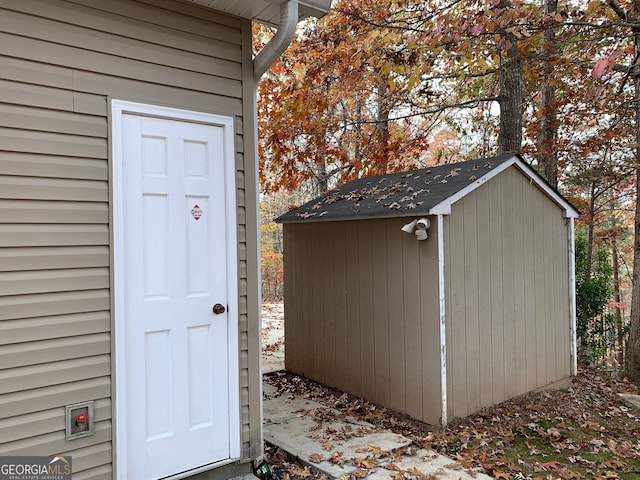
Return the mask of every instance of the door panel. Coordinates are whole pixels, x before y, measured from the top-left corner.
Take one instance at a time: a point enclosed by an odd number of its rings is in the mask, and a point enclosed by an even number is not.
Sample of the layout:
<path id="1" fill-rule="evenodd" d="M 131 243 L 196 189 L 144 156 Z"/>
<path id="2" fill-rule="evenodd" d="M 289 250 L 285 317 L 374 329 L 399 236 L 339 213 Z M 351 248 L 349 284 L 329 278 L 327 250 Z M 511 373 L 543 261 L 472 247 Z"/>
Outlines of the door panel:
<path id="1" fill-rule="evenodd" d="M 122 118 L 123 148 L 122 182 L 123 186 L 123 246 L 124 338 L 126 357 L 126 413 L 127 477 L 136 479 L 159 478 L 231 458 L 230 408 L 239 408 L 229 403 L 229 325 L 228 308 L 222 314 L 214 314 L 211 309 L 216 302 L 226 306 L 230 303 L 228 284 L 229 278 L 228 251 L 237 247 L 228 244 L 225 162 L 233 164 L 233 159 L 225 158 L 224 127 L 126 113 Z"/>

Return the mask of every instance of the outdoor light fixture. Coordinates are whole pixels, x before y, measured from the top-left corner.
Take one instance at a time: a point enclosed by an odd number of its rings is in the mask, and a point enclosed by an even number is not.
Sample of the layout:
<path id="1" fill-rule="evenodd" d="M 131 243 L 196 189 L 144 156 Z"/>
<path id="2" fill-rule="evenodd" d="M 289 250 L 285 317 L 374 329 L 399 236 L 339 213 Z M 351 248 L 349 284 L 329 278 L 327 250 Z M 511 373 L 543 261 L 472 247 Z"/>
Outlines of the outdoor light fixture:
<path id="1" fill-rule="evenodd" d="M 428 237 L 427 230 L 430 225 L 430 221 L 426 218 L 422 217 L 424 218 L 416 219 L 404 225 L 401 229 L 403 232 L 410 233 L 415 233 L 417 240 L 426 240 Z"/>
<path id="2" fill-rule="evenodd" d="M 417 219 L 411 222 L 404 225 L 401 229 L 404 232 L 408 233 L 412 233 L 414 230 L 418 221 Z"/>

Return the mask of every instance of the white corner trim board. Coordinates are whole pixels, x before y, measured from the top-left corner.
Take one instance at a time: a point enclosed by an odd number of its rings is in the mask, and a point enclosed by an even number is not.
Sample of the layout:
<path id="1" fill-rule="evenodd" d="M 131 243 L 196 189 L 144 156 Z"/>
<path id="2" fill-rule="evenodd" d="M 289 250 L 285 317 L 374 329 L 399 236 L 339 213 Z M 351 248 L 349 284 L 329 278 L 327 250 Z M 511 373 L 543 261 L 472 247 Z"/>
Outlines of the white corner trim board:
<path id="1" fill-rule="evenodd" d="M 438 275 L 439 297 L 440 355 L 441 387 L 441 425 L 444 426 L 448 423 L 447 412 L 447 388 L 446 337 L 445 294 L 444 258 L 444 237 L 443 226 L 444 222 L 442 213 L 437 215 L 438 261 Z"/>
<path id="2" fill-rule="evenodd" d="M 577 341 L 576 308 L 575 264 L 575 237 L 574 218 L 568 218 L 568 231 L 569 243 L 568 247 L 569 251 L 569 305 L 570 323 L 571 345 L 571 375 L 577 375 Z"/>

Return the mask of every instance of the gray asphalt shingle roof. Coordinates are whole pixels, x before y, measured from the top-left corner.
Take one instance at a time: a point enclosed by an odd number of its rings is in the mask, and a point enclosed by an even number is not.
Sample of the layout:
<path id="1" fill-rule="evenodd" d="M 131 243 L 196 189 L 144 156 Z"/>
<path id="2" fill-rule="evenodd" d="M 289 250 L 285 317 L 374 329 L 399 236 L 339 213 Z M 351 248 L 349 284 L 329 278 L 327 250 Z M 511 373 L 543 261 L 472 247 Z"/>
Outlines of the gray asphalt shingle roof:
<path id="1" fill-rule="evenodd" d="M 461 190 L 479 180 L 497 166 L 514 158 L 512 153 L 489 158 L 485 158 L 463 162 L 429 167 L 421 169 L 352 180 L 299 207 L 280 216 L 274 221 L 282 223 L 339 220 L 359 218 L 410 216 L 426 215 L 434 207 Z"/>

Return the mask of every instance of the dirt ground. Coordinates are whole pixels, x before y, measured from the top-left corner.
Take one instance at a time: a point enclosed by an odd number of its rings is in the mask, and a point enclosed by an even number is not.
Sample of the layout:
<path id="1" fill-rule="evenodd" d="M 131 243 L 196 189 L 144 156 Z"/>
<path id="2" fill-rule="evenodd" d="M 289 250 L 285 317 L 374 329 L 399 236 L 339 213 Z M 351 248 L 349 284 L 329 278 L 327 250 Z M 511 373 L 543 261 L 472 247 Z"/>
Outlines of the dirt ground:
<path id="1" fill-rule="evenodd" d="M 270 373 L 284 369 L 284 307 L 282 303 L 263 303 L 262 310 L 262 347 L 263 373 Z"/>

